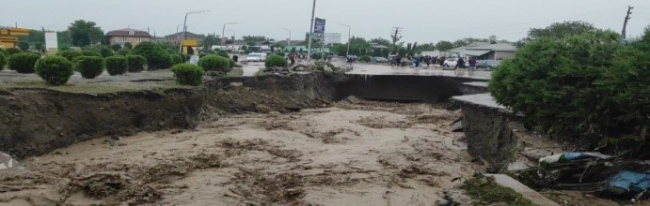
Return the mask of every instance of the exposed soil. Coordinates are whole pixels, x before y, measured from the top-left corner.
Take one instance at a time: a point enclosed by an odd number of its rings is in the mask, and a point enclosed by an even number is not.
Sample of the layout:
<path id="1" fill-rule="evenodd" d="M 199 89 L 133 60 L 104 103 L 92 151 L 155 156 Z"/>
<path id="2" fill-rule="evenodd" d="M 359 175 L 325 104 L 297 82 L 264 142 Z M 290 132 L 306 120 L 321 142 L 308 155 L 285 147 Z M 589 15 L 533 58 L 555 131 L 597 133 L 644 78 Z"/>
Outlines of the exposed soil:
<path id="1" fill-rule="evenodd" d="M 18 173 L 0 173 L 0 205 L 122 205 L 131 204 L 154 205 L 430 205 L 444 196 L 443 191 L 459 185 L 461 181 L 452 181 L 460 177 L 467 178 L 480 168 L 471 162 L 464 143 L 458 141 L 463 134 L 449 131 L 448 125 L 460 115 L 423 104 L 400 104 L 361 102 L 355 105 L 340 104 L 330 108 L 305 110 L 295 113 L 242 114 L 200 124 L 195 130 L 172 130 L 139 134 L 128 137 L 107 137 L 80 143 L 40 156 L 28 158 L 22 161 L 29 171 Z"/>

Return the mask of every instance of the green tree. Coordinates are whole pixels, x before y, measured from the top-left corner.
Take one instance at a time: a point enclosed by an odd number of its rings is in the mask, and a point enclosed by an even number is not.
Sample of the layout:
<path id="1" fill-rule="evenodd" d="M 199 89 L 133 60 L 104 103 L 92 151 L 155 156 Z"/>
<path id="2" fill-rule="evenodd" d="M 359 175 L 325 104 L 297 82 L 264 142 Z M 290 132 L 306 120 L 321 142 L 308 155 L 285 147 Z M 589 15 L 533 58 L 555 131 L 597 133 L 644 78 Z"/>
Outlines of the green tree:
<path id="1" fill-rule="evenodd" d="M 71 43 L 76 46 L 83 47 L 89 45 L 103 42 L 104 37 L 104 33 L 101 28 L 97 26 L 95 22 L 82 20 L 77 20 L 71 24 L 68 28 L 69 35 L 72 41 Z"/>
<path id="2" fill-rule="evenodd" d="M 120 44 L 113 44 L 112 46 L 111 44 L 111 49 L 114 51 L 118 51 L 123 48 L 122 47 Z"/>
<path id="3" fill-rule="evenodd" d="M 250 46 L 255 46 L 256 44 L 256 42 L 254 41 L 247 41 L 247 45 Z"/>
<path id="4" fill-rule="evenodd" d="M 578 138 L 597 142 L 610 137 L 617 138 L 628 134 L 636 128 L 648 125 L 647 115 L 650 110 L 646 105 L 645 109 L 633 107 L 650 103 L 642 94 L 647 93 L 650 81 L 638 77 L 645 76 L 647 66 L 650 62 L 650 55 L 643 55 L 635 51 L 623 52 L 618 33 L 598 30 L 560 39 L 546 38 L 535 40 L 527 44 L 517 52 L 514 58 L 504 61 L 493 73 L 488 87 L 497 102 L 510 108 L 516 113 L 523 113 L 527 121 L 540 129 L 556 137 L 570 139 Z M 619 89 L 616 85 L 622 85 Z M 625 96 L 630 99 L 621 98 Z"/>
<path id="5" fill-rule="evenodd" d="M 390 40 L 381 38 L 375 38 L 368 41 L 371 43 L 377 44 L 385 46 L 390 46 L 391 44 Z"/>
<path id="6" fill-rule="evenodd" d="M 448 41 L 441 41 L 437 43 L 436 42 L 435 48 L 436 48 L 440 51 L 447 51 L 454 48 L 454 44 Z"/>
<path id="7" fill-rule="evenodd" d="M 425 51 L 434 51 L 435 49 L 435 44 L 431 43 L 426 44 L 420 45 L 420 47 L 417 47 L 416 52 Z"/>
<path id="8" fill-rule="evenodd" d="M 133 49 L 133 45 L 129 42 L 125 42 L 127 43 L 124 43 L 124 48 L 131 49 Z"/>
<path id="9" fill-rule="evenodd" d="M 34 46 L 36 50 L 41 51 L 43 48 L 44 50 L 44 46 L 42 42 L 36 42 L 35 44 L 34 42 Z"/>
<path id="10" fill-rule="evenodd" d="M 569 36 L 581 34 L 597 29 L 590 23 L 579 21 L 565 21 L 567 22 L 554 23 L 549 26 L 545 28 L 536 28 L 530 29 L 528 33 L 527 40 L 533 40 L 542 38 L 546 38 L 561 39 Z"/>
<path id="11" fill-rule="evenodd" d="M 20 50 L 25 51 L 29 50 L 30 45 L 28 45 L 30 44 L 24 41 L 22 41 L 18 42 L 18 45 L 17 45 Z"/>
<path id="12" fill-rule="evenodd" d="M 203 48 L 206 52 L 211 50 L 212 46 L 217 45 L 219 45 L 221 41 L 220 42 L 220 37 L 213 34 L 208 34 L 210 35 L 207 35 L 203 42 Z"/>
<path id="13" fill-rule="evenodd" d="M 471 43 L 472 42 L 465 41 L 467 40 L 459 39 L 461 40 L 457 40 L 453 42 L 453 44 L 454 48 L 461 47 L 465 46 Z"/>

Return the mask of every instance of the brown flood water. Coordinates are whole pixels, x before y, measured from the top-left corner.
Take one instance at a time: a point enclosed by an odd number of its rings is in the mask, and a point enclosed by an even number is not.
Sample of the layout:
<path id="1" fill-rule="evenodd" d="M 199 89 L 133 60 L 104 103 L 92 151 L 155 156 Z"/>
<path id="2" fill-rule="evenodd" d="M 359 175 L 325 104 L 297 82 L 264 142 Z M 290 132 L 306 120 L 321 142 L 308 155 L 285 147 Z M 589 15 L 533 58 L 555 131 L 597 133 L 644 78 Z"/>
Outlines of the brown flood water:
<path id="1" fill-rule="evenodd" d="M 354 105 L 341 104 L 331 108 L 308 110 L 292 114 L 256 114 L 233 116 L 206 123 L 191 131 L 165 131 L 118 138 L 107 137 L 82 143 L 41 156 L 21 161 L 30 169 L 26 173 L 1 173 L 0 205 L 126 205 L 130 204 L 145 205 L 431 205 L 442 198 L 444 190 L 457 186 L 461 183 L 452 179 L 460 177 L 471 177 L 479 168 L 471 160 L 461 139 L 463 133 L 452 133 L 447 126 L 460 115 L 424 104 L 407 104 L 362 102 Z"/>

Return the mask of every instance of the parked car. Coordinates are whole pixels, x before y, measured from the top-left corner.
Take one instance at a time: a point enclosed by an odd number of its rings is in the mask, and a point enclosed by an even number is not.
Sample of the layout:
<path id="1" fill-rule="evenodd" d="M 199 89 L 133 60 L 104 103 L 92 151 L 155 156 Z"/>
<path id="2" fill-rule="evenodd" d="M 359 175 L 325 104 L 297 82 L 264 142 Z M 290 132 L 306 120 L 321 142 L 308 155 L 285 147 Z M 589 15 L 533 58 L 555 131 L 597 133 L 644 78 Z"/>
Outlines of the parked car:
<path id="1" fill-rule="evenodd" d="M 267 54 L 263 53 L 249 53 L 245 60 L 247 62 L 264 62 L 266 59 Z"/>
<path id="2" fill-rule="evenodd" d="M 373 57 L 372 60 L 372 62 L 377 63 L 388 63 L 390 62 L 389 59 L 388 59 L 384 57 Z"/>
<path id="3" fill-rule="evenodd" d="M 443 63 L 443 67 L 448 67 L 446 68 L 452 67 L 450 68 L 455 68 L 457 64 L 458 58 L 447 58 Z"/>
<path id="4" fill-rule="evenodd" d="M 484 68 L 488 70 L 491 70 L 495 68 L 499 65 L 500 65 L 501 61 L 499 60 L 477 60 L 477 68 Z"/>

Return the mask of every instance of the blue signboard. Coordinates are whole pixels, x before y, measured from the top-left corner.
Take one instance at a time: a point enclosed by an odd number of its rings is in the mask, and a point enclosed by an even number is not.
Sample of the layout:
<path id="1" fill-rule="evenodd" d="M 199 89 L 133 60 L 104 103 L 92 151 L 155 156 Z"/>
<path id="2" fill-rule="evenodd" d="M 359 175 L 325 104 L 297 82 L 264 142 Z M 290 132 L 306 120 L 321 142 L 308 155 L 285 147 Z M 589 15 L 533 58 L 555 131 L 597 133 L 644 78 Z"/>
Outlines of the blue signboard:
<path id="1" fill-rule="evenodd" d="M 314 33 L 317 34 L 323 34 L 325 33 L 325 29 L 326 21 L 325 19 L 315 18 L 314 29 Z"/>

